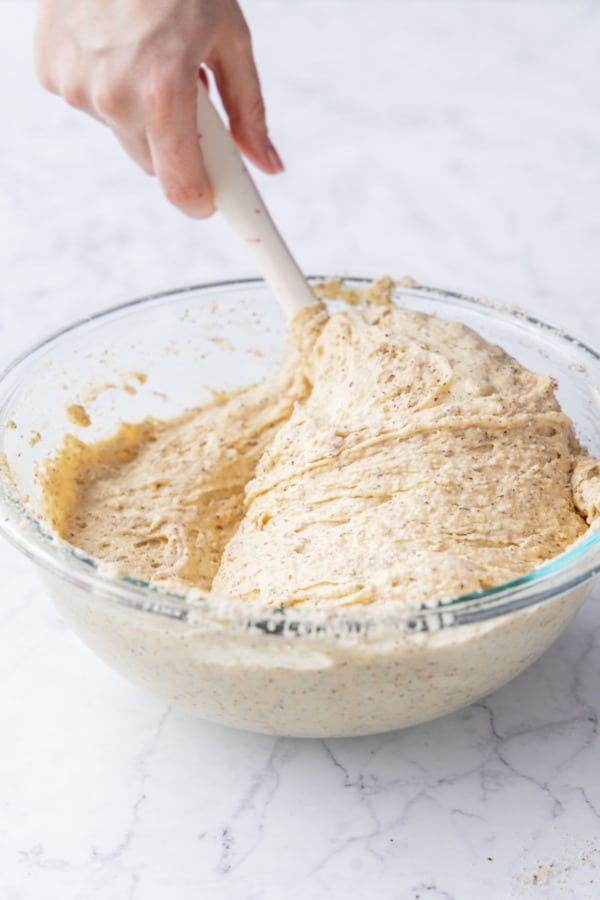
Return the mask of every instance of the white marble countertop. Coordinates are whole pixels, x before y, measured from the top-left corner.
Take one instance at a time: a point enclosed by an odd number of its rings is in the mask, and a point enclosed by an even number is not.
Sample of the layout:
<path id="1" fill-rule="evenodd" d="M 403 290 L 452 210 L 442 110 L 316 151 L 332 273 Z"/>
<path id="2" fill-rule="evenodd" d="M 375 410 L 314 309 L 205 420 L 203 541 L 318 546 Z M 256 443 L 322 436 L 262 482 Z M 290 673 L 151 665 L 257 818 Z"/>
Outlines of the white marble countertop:
<path id="1" fill-rule="evenodd" d="M 4 900 L 253 900 L 563 898 L 600 897 L 600 593 L 597 589 L 569 629 L 533 667 L 484 702 L 433 723 L 385 736 L 331 741 L 273 739 L 200 722 L 147 696 L 112 673 L 78 642 L 54 611 L 28 561 L 2 542 L 0 624 L 0 897 Z M 600 344 L 600 119 L 598 112 L 600 8 L 590 3 L 344 0 L 255 0 L 248 8 L 276 141 L 287 165 L 287 175 L 257 180 L 306 271 L 417 276 L 419 280 L 514 302 Z M 221 222 L 188 222 L 161 199 L 155 182 L 137 172 L 101 127 L 37 89 L 30 66 L 34 3 L 5 0 L 0 5 L 0 232 L 1 236 L 0 367 L 27 345 L 69 321 L 136 295 L 206 280 L 252 274 L 252 267 Z"/>

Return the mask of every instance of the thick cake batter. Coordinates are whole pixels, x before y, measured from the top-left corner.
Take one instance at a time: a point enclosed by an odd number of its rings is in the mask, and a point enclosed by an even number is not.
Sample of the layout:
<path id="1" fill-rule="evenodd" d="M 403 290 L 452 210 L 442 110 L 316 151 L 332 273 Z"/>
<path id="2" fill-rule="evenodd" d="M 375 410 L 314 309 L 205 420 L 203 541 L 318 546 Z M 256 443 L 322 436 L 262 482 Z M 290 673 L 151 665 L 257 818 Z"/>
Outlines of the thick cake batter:
<path id="1" fill-rule="evenodd" d="M 526 371 L 511 357 L 463 325 L 398 308 L 378 290 L 367 303 L 328 317 L 320 304 L 299 314 L 290 325 L 290 351 L 280 374 L 270 382 L 240 390 L 174 421 L 126 425 L 109 441 L 89 446 L 71 436 L 44 474 L 47 516 L 60 536 L 100 560 L 117 565 L 123 573 L 183 589 L 193 585 L 262 604 L 342 604 L 392 599 L 407 605 L 477 591 L 527 573 L 564 550 L 583 535 L 600 512 L 600 466 L 578 444 L 570 422 L 557 404 L 552 379 Z"/>

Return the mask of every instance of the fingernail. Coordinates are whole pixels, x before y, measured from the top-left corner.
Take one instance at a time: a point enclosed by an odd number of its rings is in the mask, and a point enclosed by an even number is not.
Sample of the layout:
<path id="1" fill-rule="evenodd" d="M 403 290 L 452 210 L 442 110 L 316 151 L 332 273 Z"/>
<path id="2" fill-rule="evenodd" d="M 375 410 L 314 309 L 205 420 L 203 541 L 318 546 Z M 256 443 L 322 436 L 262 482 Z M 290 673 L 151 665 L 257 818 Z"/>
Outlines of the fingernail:
<path id="1" fill-rule="evenodd" d="M 267 158 L 272 168 L 278 172 L 282 172 L 284 170 L 284 166 L 282 161 L 271 141 L 267 139 L 267 143 L 266 152 Z"/>

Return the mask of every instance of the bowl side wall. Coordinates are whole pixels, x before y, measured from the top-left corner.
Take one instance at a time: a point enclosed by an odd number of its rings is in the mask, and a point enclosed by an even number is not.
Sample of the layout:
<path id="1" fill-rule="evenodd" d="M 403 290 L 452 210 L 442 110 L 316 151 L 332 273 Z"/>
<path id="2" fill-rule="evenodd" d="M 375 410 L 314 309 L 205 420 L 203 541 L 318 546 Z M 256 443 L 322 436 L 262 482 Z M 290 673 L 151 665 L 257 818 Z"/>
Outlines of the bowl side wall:
<path id="1" fill-rule="evenodd" d="M 206 719 L 252 731 L 300 737 L 332 737 L 361 735 L 389 731 L 437 718 L 472 703 L 500 687 L 536 660 L 565 628 L 591 589 L 589 584 L 570 591 L 546 603 L 487 621 L 425 634 L 405 635 L 367 643 L 326 639 L 307 642 L 299 638 L 213 631 L 137 614 L 116 604 L 95 602 L 94 597 L 46 573 L 47 588 L 67 621 L 78 635 L 107 664 L 133 682 Z"/>

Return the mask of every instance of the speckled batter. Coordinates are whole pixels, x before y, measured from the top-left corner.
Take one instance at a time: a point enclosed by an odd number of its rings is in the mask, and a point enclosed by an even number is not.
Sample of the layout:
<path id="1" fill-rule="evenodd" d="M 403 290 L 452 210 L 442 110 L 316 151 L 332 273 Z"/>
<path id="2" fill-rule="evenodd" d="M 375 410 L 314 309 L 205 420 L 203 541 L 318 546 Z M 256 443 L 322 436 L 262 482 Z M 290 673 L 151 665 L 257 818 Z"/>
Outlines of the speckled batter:
<path id="1" fill-rule="evenodd" d="M 512 358 L 463 325 L 397 307 L 376 291 L 371 301 L 328 317 L 320 304 L 299 314 L 290 325 L 290 351 L 280 374 L 270 382 L 240 390 L 176 420 L 124 426 L 113 439 L 90 446 L 71 436 L 45 473 L 46 513 L 61 537 L 128 574 L 181 587 L 196 586 L 256 602 L 286 605 L 301 603 L 345 605 L 391 599 L 407 605 L 477 591 L 523 574 L 558 555 L 581 536 L 600 513 L 600 467 L 578 444 L 569 420 L 558 407 L 551 378 L 526 371 Z"/>

